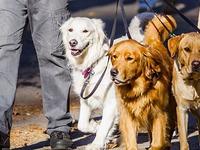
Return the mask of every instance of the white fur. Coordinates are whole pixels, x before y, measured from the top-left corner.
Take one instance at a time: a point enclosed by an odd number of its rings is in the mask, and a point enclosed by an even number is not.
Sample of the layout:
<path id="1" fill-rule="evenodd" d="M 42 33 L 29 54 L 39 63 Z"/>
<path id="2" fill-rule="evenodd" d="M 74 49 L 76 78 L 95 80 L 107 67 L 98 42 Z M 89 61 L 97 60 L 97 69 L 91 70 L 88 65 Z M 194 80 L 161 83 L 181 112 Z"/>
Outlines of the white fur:
<path id="1" fill-rule="evenodd" d="M 91 19 L 84 17 L 74 17 L 76 18 L 71 18 L 60 27 L 61 31 L 63 35 L 63 41 L 66 51 L 66 55 L 72 67 L 73 88 L 76 94 L 80 95 L 81 89 L 85 80 L 81 72 L 92 65 L 93 65 L 93 72 L 95 73 L 90 79 L 85 91 L 86 95 L 91 92 L 91 91 L 96 84 L 102 74 L 107 63 L 107 58 L 105 55 L 108 45 L 106 36 L 104 33 L 104 23 L 99 19 Z M 114 86 L 110 78 L 110 63 L 108 68 L 99 86 L 94 94 L 90 98 L 86 99 L 80 98 L 80 114 L 78 124 L 78 129 L 83 132 L 96 133 L 96 137 L 92 143 L 85 148 L 87 149 L 99 149 L 104 147 L 106 142 L 106 138 L 108 138 L 109 132 L 112 132 L 114 128 L 114 125 L 118 122 L 117 105 L 115 90 Z M 99 108 L 102 109 L 102 119 L 100 125 L 91 118 L 92 111 Z M 71 53 L 71 49 L 82 49 L 89 41 L 89 45 L 84 49 L 80 55 L 74 56 Z M 74 39 L 77 41 L 77 45 L 72 48 L 69 43 L 69 41 Z"/>
<path id="2" fill-rule="evenodd" d="M 130 23 L 130 24 L 128 28 L 129 32 L 130 32 L 131 38 L 141 43 L 143 43 L 144 34 L 145 30 L 145 27 L 149 20 L 150 20 L 154 17 L 154 13 L 150 12 L 143 12 L 145 13 L 136 14 L 138 15 L 134 16 Z M 117 39 L 115 39 L 114 43 L 117 43 L 123 40 L 127 40 L 128 38 L 126 34 L 125 36 L 123 36 Z"/>

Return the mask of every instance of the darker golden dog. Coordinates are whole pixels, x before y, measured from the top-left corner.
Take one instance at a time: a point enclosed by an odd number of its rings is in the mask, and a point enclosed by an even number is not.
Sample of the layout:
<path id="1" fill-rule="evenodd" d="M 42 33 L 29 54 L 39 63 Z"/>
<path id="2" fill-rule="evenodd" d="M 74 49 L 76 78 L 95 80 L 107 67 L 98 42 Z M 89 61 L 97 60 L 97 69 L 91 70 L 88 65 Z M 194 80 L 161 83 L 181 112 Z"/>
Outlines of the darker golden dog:
<path id="1" fill-rule="evenodd" d="M 108 54 L 111 58 L 112 68 L 110 72 L 112 79 L 116 86 L 116 90 L 118 95 L 118 101 L 120 117 L 120 129 L 122 133 L 122 138 L 125 144 L 127 150 L 137 150 L 137 136 L 139 128 L 143 127 L 147 127 L 150 140 L 150 149 L 155 150 L 169 148 L 171 138 L 176 122 L 175 100 L 172 97 L 171 87 L 172 69 L 173 62 L 168 54 L 166 49 L 162 42 L 167 38 L 168 34 L 166 30 L 155 16 L 146 26 L 144 40 L 144 44 L 141 44 L 134 40 L 127 40 L 117 43 L 109 50 Z M 167 27 L 171 32 L 176 27 L 176 23 L 173 17 L 169 16 L 161 16 L 160 14 L 159 18 Z"/>
<path id="2" fill-rule="evenodd" d="M 187 150 L 189 149 L 189 145 L 187 141 L 188 121 L 188 111 L 189 111 L 196 117 L 199 133 L 200 133 L 200 35 L 199 33 L 191 32 L 192 33 L 182 34 L 180 35 L 170 39 L 168 42 L 168 46 L 172 57 L 176 56 L 173 72 L 173 90 L 177 104 L 177 112 L 178 126 L 180 141 L 180 149 L 183 150 Z M 200 135 L 198 137 L 200 143 Z"/>

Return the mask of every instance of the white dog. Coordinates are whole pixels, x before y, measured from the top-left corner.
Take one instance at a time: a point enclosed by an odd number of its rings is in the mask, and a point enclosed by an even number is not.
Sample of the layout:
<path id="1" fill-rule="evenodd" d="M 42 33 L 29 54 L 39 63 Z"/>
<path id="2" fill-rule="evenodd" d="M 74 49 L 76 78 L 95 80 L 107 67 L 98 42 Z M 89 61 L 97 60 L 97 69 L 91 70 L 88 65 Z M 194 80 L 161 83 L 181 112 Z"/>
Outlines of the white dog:
<path id="1" fill-rule="evenodd" d="M 61 26 L 61 31 L 63 35 L 63 41 L 65 48 L 67 57 L 72 67 L 72 72 L 73 88 L 76 94 L 80 95 L 83 84 L 87 80 L 88 84 L 85 90 L 84 96 L 87 96 L 92 90 L 96 84 L 103 72 L 106 67 L 108 58 L 105 55 L 108 48 L 108 41 L 106 36 L 104 33 L 104 23 L 99 19 L 91 19 L 84 17 L 72 17 Z M 80 96 L 80 114 L 78 124 L 78 129 L 83 132 L 90 133 L 96 133 L 96 137 L 92 143 L 85 148 L 88 149 L 99 149 L 104 147 L 109 136 L 114 129 L 118 119 L 117 108 L 116 96 L 114 86 L 110 78 L 110 63 L 106 72 L 99 86 L 92 96 L 87 99 L 84 99 Z M 91 118 L 91 112 L 96 109 L 102 109 L 102 119 L 100 125 Z"/>

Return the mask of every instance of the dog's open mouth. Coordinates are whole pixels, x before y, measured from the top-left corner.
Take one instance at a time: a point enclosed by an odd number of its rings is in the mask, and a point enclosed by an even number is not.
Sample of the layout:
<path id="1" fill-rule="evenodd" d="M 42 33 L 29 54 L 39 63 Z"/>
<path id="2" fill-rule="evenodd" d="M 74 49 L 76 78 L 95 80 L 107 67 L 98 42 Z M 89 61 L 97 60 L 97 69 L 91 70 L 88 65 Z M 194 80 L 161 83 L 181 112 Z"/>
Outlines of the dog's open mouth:
<path id="1" fill-rule="evenodd" d="M 89 46 L 89 42 L 88 42 L 83 49 L 76 49 L 72 48 L 71 50 L 71 54 L 74 56 L 76 56 L 80 55 L 83 51 L 85 49 Z"/>
<path id="2" fill-rule="evenodd" d="M 125 85 L 129 83 L 129 80 L 125 81 L 121 81 L 115 78 L 112 78 L 112 81 L 117 85 Z"/>
<path id="3" fill-rule="evenodd" d="M 84 49 L 79 50 L 81 49 L 71 49 L 71 54 L 74 56 L 76 56 L 80 54 L 83 50 Z"/>

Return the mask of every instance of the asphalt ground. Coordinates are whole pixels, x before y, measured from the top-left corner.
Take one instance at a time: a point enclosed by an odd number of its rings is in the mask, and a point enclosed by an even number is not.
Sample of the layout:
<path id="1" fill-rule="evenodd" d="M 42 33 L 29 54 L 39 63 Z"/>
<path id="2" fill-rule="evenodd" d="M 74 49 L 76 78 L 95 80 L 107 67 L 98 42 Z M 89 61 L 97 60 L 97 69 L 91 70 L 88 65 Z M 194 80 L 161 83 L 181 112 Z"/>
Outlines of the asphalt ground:
<path id="1" fill-rule="evenodd" d="M 38 64 L 37 59 L 32 41 L 29 29 L 27 29 L 20 63 L 19 74 L 18 86 L 16 96 L 15 107 L 13 117 L 13 126 L 12 130 L 13 134 L 13 138 L 11 142 L 11 149 L 16 150 L 48 149 L 50 149 L 48 137 L 46 135 L 42 136 L 43 132 L 45 129 L 47 121 L 42 112 L 41 84 L 40 83 Z M 81 16 L 93 18 L 99 18 L 103 20 L 106 24 L 105 31 L 109 38 L 110 37 L 113 21 L 115 16 L 116 0 L 71 0 L 69 6 L 72 13 L 72 17 Z M 179 0 L 176 7 L 192 22 L 197 26 L 199 4 L 199 0 Z M 89 134 L 84 134 L 76 130 L 72 134 L 74 142 L 74 149 L 84 149 L 84 146 L 92 142 L 94 135 Z M 199 149 L 197 138 L 197 130 L 196 125 L 194 122 L 194 118 L 190 115 L 189 122 L 189 135 L 188 139 L 190 143 L 190 147 L 192 150 Z M 173 33 L 177 35 L 184 33 L 190 32 L 195 30 L 189 25 L 178 15 L 174 12 L 172 12 L 171 16 L 174 16 L 177 21 L 178 27 Z M 125 5 L 126 18 L 129 23 L 132 18 L 137 14 L 138 6 L 136 0 L 125 0 Z M 71 105 L 70 103 L 71 112 L 72 116 L 77 120 L 79 115 L 79 100 L 77 96 L 72 92 L 70 97 Z M 147 135 L 146 133 L 141 133 L 138 138 L 139 149 L 145 149 L 149 146 Z M 119 14 L 117 22 L 116 38 L 117 38 L 125 34 L 121 17 Z M 179 143 L 178 136 L 175 136 L 172 141 L 172 150 L 179 149 Z M 153 9 L 159 13 L 163 13 L 163 3 L 159 1 L 156 8 Z M 93 117 L 100 117 L 100 112 L 99 110 Z M 29 139 L 29 136 L 38 137 L 38 139 L 34 141 L 33 138 Z M 123 149 L 123 147 L 119 147 L 118 149 Z M 42 131 L 37 133 L 36 130 Z M 41 137 L 37 134 L 40 133 Z M 23 139 L 25 135 L 25 139 Z"/>

